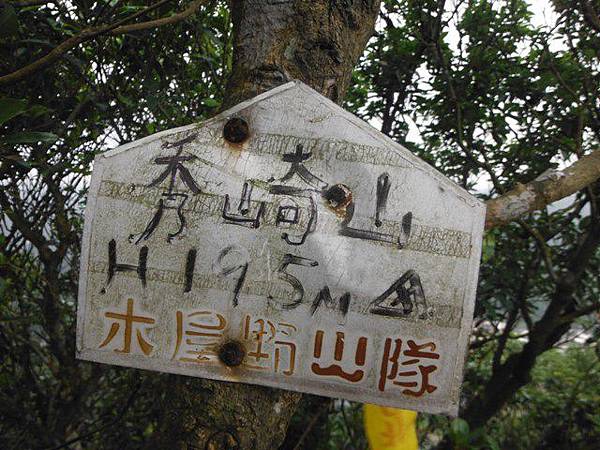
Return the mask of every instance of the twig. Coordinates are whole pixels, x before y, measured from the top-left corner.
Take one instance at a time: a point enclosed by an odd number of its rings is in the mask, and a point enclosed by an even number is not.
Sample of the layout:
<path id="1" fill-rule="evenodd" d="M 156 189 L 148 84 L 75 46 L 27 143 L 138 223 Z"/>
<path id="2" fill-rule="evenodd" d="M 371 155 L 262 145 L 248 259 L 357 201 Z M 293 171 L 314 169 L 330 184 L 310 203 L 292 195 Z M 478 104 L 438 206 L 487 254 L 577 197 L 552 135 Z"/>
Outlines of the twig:
<path id="1" fill-rule="evenodd" d="M 158 27 L 178 22 L 188 17 L 196 12 L 207 0 L 195 0 L 184 10 L 182 12 L 174 14 L 170 16 L 154 20 L 128 25 L 120 26 L 111 31 L 111 35 L 116 35 Z"/>
<path id="2" fill-rule="evenodd" d="M 600 302 L 595 302 L 595 303 L 579 309 L 571 313 L 565 314 L 560 317 L 560 323 L 569 323 L 578 318 L 591 313 L 596 312 L 600 312 Z"/>
<path id="3" fill-rule="evenodd" d="M 469 138 L 469 142 L 465 143 L 463 116 L 462 109 L 454 84 L 454 80 L 451 74 L 451 68 L 449 64 L 446 60 L 438 37 L 436 41 L 431 43 L 439 62 L 441 70 L 446 79 L 448 86 L 448 91 L 450 98 L 454 104 L 456 124 L 455 130 L 457 135 L 456 141 L 459 146 L 468 159 L 476 166 L 486 171 L 496 190 L 502 194 L 504 193 L 504 189 L 493 168 L 489 163 L 484 152 L 480 152 L 484 162 L 479 161 L 478 157 L 474 154 L 471 148 L 472 144 L 472 138 Z"/>
<path id="4" fill-rule="evenodd" d="M 469 344 L 469 350 L 475 350 L 480 348 L 484 346 L 484 345 L 500 338 L 501 336 L 497 335 L 493 335 L 476 340 Z M 528 336 L 530 332 L 525 332 L 520 334 L 516 335 L 509 334 L 507 338 L 511 340 L 516 340 L 521 339 Z"/>
<path id="5" fill-rule="evenodd" d="M 349 423 L 347 415 L 345 410 L 346 400 L 342 400 L 341 403 L 341 409 L 343 420 L 349 436 L 352 442 L 356 441 L 355 440 L 354 433 L 352 428 Z"/>
<path id="6" fill-rule="evenodd" d="M 516 221 L 534 238 L 540 250 L 547 270 L 550 277 L 552 281 L 556 283 L 558 279 L 555 272 L 551 254 L 550 247 L 547 245 L 546 240 L 539 231 L 522 220 Z"/>
<path id="7" fill-rule="evenodd" d="M 31 0 L 27 1 L 20 1 L 8 2 L 8 4 L 14 7 L 20 8 L 36 6 L 42 6 L 51 3 L 55 3 L 55 1 L 53 0 Z"/>
<path id="8" fill-rule="evenodd" d="M 310 432 L 314 426 L 317 421 L 324 411 L 329 408 L 330 403 L 328 400 L 314 415 L 303 433 L 300 437 L 293 449 L 294 450 L 300 450 L 303 442 L 306 437 Z"/>

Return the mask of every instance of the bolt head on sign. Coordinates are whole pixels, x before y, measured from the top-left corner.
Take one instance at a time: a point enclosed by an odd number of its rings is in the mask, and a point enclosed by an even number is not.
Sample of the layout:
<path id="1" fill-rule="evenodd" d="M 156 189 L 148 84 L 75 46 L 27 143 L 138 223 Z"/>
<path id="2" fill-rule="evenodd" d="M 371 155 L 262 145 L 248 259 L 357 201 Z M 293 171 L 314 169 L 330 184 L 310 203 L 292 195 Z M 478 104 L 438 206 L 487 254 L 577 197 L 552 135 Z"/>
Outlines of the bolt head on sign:
<path id="1" fill-rule="evenodd" d="M 243 103 L 207 121 L 159 133 L 99 155 L 95 162 L 86 210 L 82 250 L 77 329 L 77 357 L 87 360 L 233 382 L 243 382 L 435 413 L 456 414 L 475 297 L 485 211 L 483 204 L 398 144 L 300 82 L 290 82 Z"/>

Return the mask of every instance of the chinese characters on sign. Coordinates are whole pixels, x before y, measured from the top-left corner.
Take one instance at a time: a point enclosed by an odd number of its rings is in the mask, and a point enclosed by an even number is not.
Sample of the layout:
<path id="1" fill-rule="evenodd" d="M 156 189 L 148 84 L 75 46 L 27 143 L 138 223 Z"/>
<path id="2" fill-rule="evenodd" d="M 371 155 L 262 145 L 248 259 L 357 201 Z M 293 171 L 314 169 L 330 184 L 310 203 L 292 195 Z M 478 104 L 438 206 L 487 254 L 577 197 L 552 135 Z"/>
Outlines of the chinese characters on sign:
<path id="1" fill-rule="evenodd" d="M 294 82 L 273 90 L 205 122 L 156 135 L 97 157 L 86 212 L 79 299 L 77 349 L 81 359 L 224 380 L 246 382 L 433 412 L 455 412 L 473 308 L 484 214 L 483 205 L 405 150 L 300 83 Z M 244 122 L 249 134 L 229 142 L 225 130 L 230 119 Z"/>

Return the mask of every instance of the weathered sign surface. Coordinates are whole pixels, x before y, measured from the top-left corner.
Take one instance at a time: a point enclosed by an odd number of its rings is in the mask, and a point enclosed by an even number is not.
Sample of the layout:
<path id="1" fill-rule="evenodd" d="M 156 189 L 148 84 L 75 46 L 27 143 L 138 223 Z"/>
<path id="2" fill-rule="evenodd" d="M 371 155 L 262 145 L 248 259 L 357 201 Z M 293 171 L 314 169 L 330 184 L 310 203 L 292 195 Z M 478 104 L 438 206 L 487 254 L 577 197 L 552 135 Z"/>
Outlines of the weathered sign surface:
<path id="1" fill-rule="evenodd" d="M 80 359 L 215 379 L 258 384 L 430 412 L 456 413 L 476 288 L 484 217 L 483 204 L 397 144 L 303 84 L 294 81 L 247 101 L 206 122 L 163 132 L 97 156 L 86 211 L 79 296 L 77 348 Z"/>

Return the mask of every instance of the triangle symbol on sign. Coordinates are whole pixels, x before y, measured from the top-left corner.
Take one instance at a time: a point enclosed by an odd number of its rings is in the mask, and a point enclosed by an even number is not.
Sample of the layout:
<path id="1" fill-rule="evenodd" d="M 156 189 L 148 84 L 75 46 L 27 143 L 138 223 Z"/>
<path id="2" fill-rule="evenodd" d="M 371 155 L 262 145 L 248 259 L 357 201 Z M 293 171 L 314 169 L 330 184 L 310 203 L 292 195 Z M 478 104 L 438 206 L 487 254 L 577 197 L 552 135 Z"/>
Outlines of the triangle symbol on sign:
<path id="1" fill-rule="evenodd" d="M 375 314 L 393 317 L 406 317 L 411 315 L 416 308 L 419 319 L 425 319 L 432 316 L 432 308 L 427 306 L 425 297 L 419 276 L 413 269 L 406 272 L 397 280 L 382 294 L 371 303 L 370 313 Z"/>

